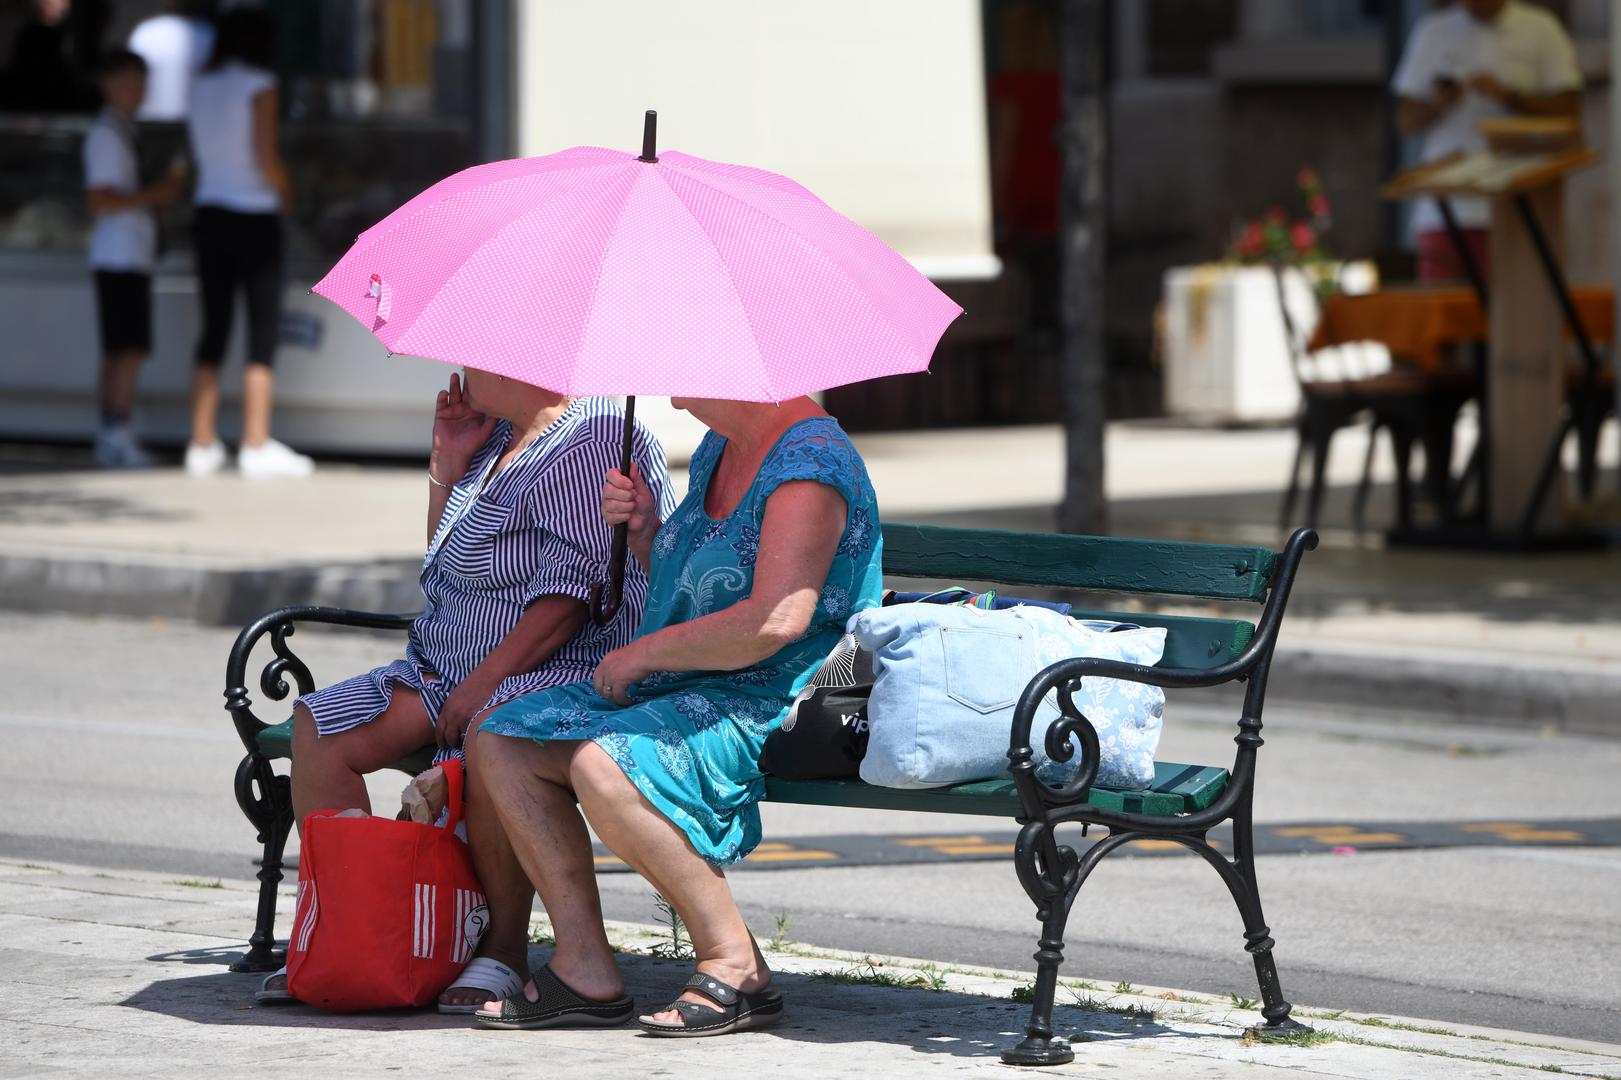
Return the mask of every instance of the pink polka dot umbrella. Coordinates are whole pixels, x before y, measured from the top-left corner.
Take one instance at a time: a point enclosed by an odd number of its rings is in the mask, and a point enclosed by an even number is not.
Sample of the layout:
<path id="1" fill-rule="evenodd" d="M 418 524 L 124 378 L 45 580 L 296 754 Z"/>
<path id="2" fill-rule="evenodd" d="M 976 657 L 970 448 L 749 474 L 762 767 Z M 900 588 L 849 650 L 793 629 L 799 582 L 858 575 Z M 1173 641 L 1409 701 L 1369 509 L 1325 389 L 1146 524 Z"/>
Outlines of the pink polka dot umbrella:
<path id="1" fill-rule="evenodd" d="M 436 183 L 365 232 L 314 289 L 363 323 L 391 351 L 481 369 L 569 395 L 662 395 L 776 402 L 847 383 L 926 369 L 941 335 L 962 310 L 896 252 L 790 179 L 763 170 L 654 149 L 655 115 L 648 112 L 642 154 L 592 147 L 474 166 Z M 623 537 L 617 537 L 609 605 L 616 603 L 623 562 Z"/>

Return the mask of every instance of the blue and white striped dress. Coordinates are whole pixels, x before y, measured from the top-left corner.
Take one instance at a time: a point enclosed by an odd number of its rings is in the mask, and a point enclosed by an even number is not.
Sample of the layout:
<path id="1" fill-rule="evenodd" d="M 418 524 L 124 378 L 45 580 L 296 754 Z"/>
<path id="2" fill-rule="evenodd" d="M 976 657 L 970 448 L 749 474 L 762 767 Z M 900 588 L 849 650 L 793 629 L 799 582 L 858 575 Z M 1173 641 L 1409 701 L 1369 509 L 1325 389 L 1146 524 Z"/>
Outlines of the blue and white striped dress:
<path id="1" fill-rule="evenodd" d="M 531 603 L 546 595 L 567 595 L 589 603 L 593 589 L 607 579 L 612 530 L 601 518 L 600 501 L 604 473 L 619 466 L 624 415 L 612 399 L 581 397 L 497 474 L 495 465 L 514 437 L 510 423 L 500 422 L 450 494 L 424 560 L 420 580 L 427 606 L 410 628 L 405 658 L 299 698 L 312 714 L 319 735 L 332 735 L 374 720 L 387 708 L 395 688 L 402 685 L 417 691 L 433 724 L 448 696 L 515 626 Z M 647 599 L 648 578 L 637 559 L 627 559 L 623 604 L 614 621 L 602 628 L 589 621 L 537 670 L 506 677 L 484 708 L 546 688 L 590 678 L 604 654 L 632 641 Z M 676 506 L 661 445 L 639 422 L 633 440 L 633 458 L 653 493 L 660 517 L 667 518 Z M 432 730 L 424 731 L 424 746 L 432 741 Z"/>

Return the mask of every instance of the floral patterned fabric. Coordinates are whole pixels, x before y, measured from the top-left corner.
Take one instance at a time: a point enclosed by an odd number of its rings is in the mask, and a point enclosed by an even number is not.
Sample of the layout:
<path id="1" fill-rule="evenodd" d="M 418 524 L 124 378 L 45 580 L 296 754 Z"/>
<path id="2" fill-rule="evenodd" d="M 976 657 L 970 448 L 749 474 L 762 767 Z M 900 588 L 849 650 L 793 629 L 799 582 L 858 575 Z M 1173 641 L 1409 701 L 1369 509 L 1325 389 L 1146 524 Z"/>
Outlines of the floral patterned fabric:
<path id="1" fill-rule="evenodd" d="M 654 536 L 648 600 L 638 637 L 724 609 L 751 594 L 766 500 L 783 482 L 809 480 L 835 488 L 846 502 L 846 524 L 807 633 L 756 666 L 738 671 L 655 672 L 628 690 L 633 704 L 621 709 L 596 694 L 590 682 L 576 682 L 516 699 L 486 718 L 482 732 L 541 741 L 590 739 L 603 748 L 655 807 L 685 832 L 697 853 L 720 867 L 745 857 L 761 840 L 757 803 L 765 788 L 757 763 L 764 738 L 780 724 L 792 700 L 843 634 L 853 613 L 878 605 L 881 589 L 881 538 L 877 505 L 865 467 L 847 436 L 831 418 L 819 417 L 793 424 L 770 450 L 735 512 L 717 521 L 704 510 L 705 495 L 726 441 L 711 431 L 691 459 L 689 494 Z"/>

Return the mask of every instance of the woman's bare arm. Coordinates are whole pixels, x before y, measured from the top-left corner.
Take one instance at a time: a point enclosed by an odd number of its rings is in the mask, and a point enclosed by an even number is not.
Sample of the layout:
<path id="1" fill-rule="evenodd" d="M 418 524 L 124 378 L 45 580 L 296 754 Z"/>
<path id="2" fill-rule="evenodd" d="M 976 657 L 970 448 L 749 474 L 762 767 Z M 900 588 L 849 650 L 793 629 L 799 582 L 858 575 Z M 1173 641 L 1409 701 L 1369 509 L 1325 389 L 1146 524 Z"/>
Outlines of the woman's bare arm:
<path id="1" fill-rule="evenodd" d="M 587 618 L 587 606 L 575 597 L 555 594 L 540 597 L 531 604 L 517 623 L 446 700 L 435 729 L 436 739 L 441 747 L 454 747 L 460 743 L 466 728 L 505 679 L 511 676 L 536 670 L 553 656 L 555 652 L 577 634 Z"/>
<path id="2" fill-rule="evenodd" d="M 279 91 L 273 87 L 261 92 L 252 99 L 253 121 L 253 147 L 256 161 L 268 182 L 278 193 L 284 210 L 291 206 L 290 180 L 279 146 Z"/>
<path id="3" fill-rule="evenodd" d="M 657 670 L 741 670 L 764 660 L 802 636 L 810 624 L 846 523 L 847 505 L 837 490 L 814 481 L 793 481 L 781 486 L 767 499 L 751 596 L 721 611 L 663 629 L 608 655 L 599 667 L 595 680 L 600 693 L 607 684 L 615 688 L 603 696 L 624 703 L 623 688 Z"/>

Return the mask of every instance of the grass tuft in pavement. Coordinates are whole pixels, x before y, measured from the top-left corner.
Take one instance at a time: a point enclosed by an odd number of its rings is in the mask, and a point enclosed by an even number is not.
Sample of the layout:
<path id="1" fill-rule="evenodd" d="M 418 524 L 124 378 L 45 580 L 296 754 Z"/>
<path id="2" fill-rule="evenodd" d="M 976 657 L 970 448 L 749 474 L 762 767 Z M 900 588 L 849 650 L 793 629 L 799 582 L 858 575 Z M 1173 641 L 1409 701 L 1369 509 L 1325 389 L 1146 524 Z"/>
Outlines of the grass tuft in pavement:
<path id="1" fill-rule="evenodd" d="M 879 970 L 884 965 L 868 957 L 863 964 L 859 963 L 840 970 L 825 970 L 808 972 L 809 977 L 841 983 L 911 989 L 925 989 L 939 991 L 947 989 L 947 972 L 931 964 L 903 973 Z"/>

